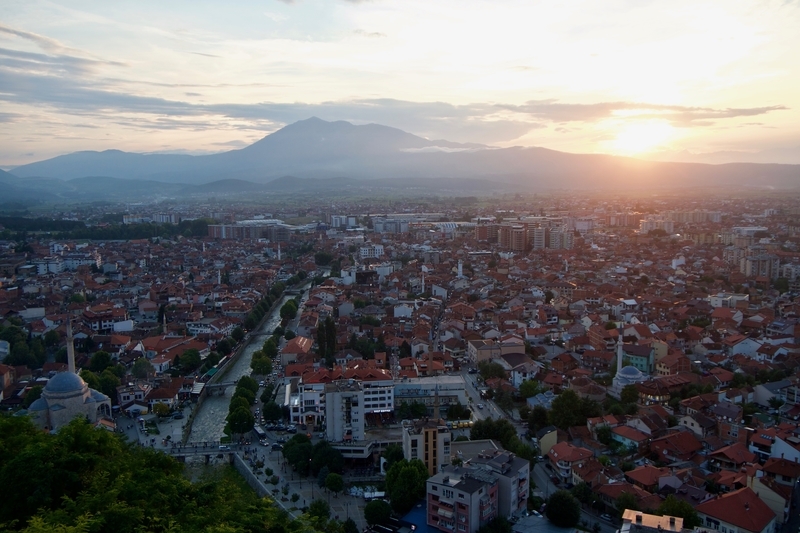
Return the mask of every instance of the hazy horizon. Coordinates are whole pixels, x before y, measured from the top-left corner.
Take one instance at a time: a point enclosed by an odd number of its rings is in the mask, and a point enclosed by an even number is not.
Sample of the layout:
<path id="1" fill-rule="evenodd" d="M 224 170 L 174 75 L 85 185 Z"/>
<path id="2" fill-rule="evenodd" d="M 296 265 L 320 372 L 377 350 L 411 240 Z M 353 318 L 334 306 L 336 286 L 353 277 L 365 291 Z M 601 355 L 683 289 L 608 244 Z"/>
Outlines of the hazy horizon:
<path id="1" fill-rule="evenodd" d="M 526 2 L 470 2 L 306 1 L 241 2 L 232 7 L 212 2 L 109 4 L 33 0 L 6 2 L 0 30 L 0 167 L 8 168 L 76 151 L 117 149 L 137 153 L 215 153 L 246 146 L 288 124 L 314 116 L 324 119 L 385 125 L 427 138 L 498 146 L 536 146 L 572 153 L 603 153 L 664 161 L 800 163 L 800 130 L 798 75 L 793 55 L 799 44 L 800 6 L 795 2 L 764 1 L 741 6 L 723 2 L 570 2 L 533 6 Z"/>

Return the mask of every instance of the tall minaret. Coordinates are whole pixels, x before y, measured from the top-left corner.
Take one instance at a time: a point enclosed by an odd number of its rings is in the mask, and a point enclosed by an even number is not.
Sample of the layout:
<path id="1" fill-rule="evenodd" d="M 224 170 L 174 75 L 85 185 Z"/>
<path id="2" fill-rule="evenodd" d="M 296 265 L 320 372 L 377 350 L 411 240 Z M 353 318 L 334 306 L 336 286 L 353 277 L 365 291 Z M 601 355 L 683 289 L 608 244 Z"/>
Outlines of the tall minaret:
<path id="1" fill-rule="evenodd" d="M 277 258 L 279 262 L 281 259 L 281 246 L 279 241 L 278 243 Z"/>
<path id="2" fill-rule="evenodd" d="M 75 359 L 74 344 L 74 338 L 72 332 L 71 322 L 71 318 L 68 318 L 67 325 L 67 347 L 68 367 L 68 371 L 72 373 L 76 373 Z"/>
<path id="3" fill-rule="evenodd" d="M 457 273 L 457 278 L 461 279 L 462 277 L 463 279 L 463 262 L 460 258 L 458 262 Z"/>
<path id="4" fill-rule="evenodd" d="M 619 335 L 617 349 L 617 374 L 619 374 L 622 368 L 623 352 L 623 340 L 621 332 Z"/>

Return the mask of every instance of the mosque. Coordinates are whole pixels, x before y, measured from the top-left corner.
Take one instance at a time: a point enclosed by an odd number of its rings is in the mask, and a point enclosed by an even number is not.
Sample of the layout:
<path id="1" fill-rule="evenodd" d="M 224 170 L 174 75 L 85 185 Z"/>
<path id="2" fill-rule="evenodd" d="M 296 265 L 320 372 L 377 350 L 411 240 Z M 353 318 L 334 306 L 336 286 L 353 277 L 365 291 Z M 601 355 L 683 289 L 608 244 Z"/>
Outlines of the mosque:
<path id="1" fill-rule="evenodd" d="M 617 399 L 620 399 L 622 391 L 626 386 L 645 382 L 649 377 L 634 366 L 622 366 L 624 354 L 622 336 L 620 335 L 617 345 L 617 352 L 616 356 L 617 370 L 613 380 L 612 385 L 608 391 L 609 395 Z"/>
<path id="2" fill-rule="evenodd" d="M 28 409 L 28 414 L 37 426 L 48 431 L 55 431 L 67 424 L 77 416 L 85 416 L 90 423 L 94 424 L 106 417 L 110 418 L 112 413 L 111 402 L 110 398 L 100 392 L 90 388 L 76 372 L 73 338 L 71 325 L 68 321 L 67 333 L 68 371 L 58 373 L 49 380 L 43 389 L 41 397 L 33 402 Z"/>

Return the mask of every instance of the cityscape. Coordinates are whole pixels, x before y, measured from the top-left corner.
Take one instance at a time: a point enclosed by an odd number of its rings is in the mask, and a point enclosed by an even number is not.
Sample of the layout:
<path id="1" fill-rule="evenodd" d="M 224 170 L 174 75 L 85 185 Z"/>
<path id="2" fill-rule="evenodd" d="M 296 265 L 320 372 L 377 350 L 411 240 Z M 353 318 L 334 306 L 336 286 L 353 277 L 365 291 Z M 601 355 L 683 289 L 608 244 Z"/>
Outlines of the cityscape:
<path id="1" fill-rule="evenodd" d="M 800 7 L 791 2 L 726 3 L 560 4 L 287 0 L 267 3 L 98 5 L 33 0 L 6 5 L 0 25 L 0 469 L 0 532 L 489 533 L 796 533 L 800 525 L 800 151 L 794 57 Z"/>

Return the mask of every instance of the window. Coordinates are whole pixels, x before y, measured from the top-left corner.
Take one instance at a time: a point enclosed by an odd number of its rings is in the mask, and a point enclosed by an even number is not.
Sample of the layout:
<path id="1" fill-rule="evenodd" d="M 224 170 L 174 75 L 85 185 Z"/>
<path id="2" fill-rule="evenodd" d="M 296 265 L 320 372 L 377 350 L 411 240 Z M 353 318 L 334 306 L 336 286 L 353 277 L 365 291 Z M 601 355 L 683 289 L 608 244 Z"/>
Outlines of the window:
<path id="1" fill-rule="evenodd" d="M 448 498 L 452 498 L 453 496 L 453 491 L 451 490 L 445 489 L 443 492 L 444 497 Z"/>

